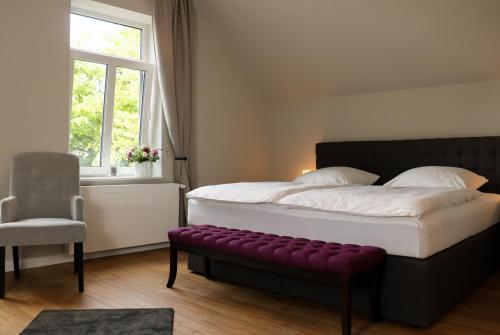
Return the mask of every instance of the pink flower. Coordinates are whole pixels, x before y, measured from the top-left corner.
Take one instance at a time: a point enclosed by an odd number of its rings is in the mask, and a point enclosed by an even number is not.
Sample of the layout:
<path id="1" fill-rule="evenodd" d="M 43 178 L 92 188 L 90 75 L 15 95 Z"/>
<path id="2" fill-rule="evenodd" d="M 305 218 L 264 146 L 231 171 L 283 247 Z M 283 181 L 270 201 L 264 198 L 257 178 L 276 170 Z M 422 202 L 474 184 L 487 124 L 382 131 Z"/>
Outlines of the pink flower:
<path id="1" fill-rule="evenodd" d="M 149 156 L 148 152 L 144 151 L 143 153 L 143 157 L 146 158 Z"/>
<path id="2" fill-rule="evenodd" d="M 152 154 L 155 156 L 159 155 L 158 154 L 158 149 L 154 148 L 156 149 L 152 149 Z"/>

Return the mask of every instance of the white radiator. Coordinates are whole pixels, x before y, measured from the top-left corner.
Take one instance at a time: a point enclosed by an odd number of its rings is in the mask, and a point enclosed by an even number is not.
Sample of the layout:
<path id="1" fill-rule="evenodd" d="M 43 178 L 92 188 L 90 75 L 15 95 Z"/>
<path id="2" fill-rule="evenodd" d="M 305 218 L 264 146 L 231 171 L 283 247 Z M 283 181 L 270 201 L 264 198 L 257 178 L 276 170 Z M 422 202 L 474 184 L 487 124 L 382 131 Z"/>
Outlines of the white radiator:
<path id="1" fill-rule="evenodd" d="M 85 219 L 87 227 L 87 235 L 84 247 L 85 252 L 94 252 L 160 243 L 168 241 L 167 231 L 178 226 L 179 200 L 179 185 L 172 183 L 157 184 L 112 185 L 82 186 L 81 193 L 85 200 Z"/>

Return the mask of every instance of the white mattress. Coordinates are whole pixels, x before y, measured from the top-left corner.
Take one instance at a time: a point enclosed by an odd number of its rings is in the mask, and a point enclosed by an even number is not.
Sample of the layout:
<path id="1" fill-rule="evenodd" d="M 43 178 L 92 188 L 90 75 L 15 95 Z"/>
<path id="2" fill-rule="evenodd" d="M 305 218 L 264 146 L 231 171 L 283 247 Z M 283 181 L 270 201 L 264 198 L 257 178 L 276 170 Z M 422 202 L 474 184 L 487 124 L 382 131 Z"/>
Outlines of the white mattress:
<path id="1" fill-rule="evenodd" d="M 418 258 L 426 258 L 488 228 L 500 220 L 500 194 L 485 194 L 477 199 L 455 206 L 433 211 L 419 218 L 413 217 L 376 217 L 352 215 L 309 209 L 295 209 L 272 204 L 247 204 L 189 199 L 188 224 L 193 225 L 207 224 L 224 227 L 249 230 L 333 242 L 378 246 L 385 249 L 388 254 Z"/>

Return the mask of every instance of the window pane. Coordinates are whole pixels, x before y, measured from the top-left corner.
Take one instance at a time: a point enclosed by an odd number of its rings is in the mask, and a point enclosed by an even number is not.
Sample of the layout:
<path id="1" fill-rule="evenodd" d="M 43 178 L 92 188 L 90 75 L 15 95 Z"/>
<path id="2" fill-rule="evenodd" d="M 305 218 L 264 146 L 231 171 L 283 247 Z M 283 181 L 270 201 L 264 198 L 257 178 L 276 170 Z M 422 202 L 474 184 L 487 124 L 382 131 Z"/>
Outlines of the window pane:
<path id="1" fill-rule="evenodd" d="M 141 59 L 141 29 L 126 26 L 84 16 L 75 14 L 71 14 L 71 47 L 92 51 L 114 56 L 125 57 L 137 59 Z"/>
<path id="2" fill-rule="evenodd" d="M 101 166 L 101 150 L 103 119 L 105 87 L 106 69 L 106 65 L 83 61 L 75 60 L 74 65 L 73 87 L 72 98 L 72 107 L 70 123 L 70 151 L 80 158 L 80 165 L 86 167 L 97 166 Z"/>
<path id="3" fill-rule="evenodd" d="M 127 150 L 138 145 L 140 141 L 141 119 L 143 92 L 143 88 L 145 75 L 144 71 L 130 69 L 118 67 L 116 74 L 116 80 L 113 117 L 112 142 L 112 163 L 121 166 L 128 166 L 125 157 Z"/>

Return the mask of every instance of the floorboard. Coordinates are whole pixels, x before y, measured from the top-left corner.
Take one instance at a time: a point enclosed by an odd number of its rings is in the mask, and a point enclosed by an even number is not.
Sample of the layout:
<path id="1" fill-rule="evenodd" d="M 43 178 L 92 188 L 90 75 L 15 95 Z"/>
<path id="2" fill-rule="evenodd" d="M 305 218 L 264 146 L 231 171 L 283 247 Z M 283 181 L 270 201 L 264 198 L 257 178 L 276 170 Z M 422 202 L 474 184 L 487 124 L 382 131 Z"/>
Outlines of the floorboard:
<path id="1" fill-rule="evenodd" d="M 178 335 L 191 334 L 260 334 L 340 334 L 340 311 L 324 305 L 286 297 L 251 288 L 206 279 L 187 270 L 186 255 L 181 253 L 177 280 L 173 290 L 165 287 L 168 271 L 168 248 L 132 254 L 85 261 L 86 279 L 85 294 L 77 293 L 77 278 L 70 263 L 22 271 L 20 279 L 15 279 L 13 271 L 6 274 L 6 299 L 0 302 L 0 334 L 17 334 L 43 309 L 126 308 L 173 307 L 175 311 L 174 333 Z M 457 306 L 435 325 L 424 330 L 390 322 L 372 323 L 363 315 L 353 314 L 353 335 L 403 335 L 420 334 L 443 335 L 481 334 L 486 335 L 500 334 L 500 270 L 468 296 L 464 302 Z"/>

